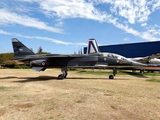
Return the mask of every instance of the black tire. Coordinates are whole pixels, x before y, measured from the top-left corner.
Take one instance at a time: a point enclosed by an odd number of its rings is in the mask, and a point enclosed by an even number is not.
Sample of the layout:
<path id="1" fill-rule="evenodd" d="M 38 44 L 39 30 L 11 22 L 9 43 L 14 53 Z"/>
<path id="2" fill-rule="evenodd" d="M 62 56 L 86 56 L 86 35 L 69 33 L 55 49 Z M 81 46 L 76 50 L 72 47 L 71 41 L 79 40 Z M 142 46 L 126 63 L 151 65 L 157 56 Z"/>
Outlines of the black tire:
<path id="1" fill-rule="evenodd" d="M 109 79 L 114 79 L 114 77 L 115 76 L 111 75 L 110 74 Z"/>
<path id="2" fill-rule="evenodd" d="M 64 77 L 63 74 L 60 74 L 58 77 L 59 80 L 63 80 Z"/>

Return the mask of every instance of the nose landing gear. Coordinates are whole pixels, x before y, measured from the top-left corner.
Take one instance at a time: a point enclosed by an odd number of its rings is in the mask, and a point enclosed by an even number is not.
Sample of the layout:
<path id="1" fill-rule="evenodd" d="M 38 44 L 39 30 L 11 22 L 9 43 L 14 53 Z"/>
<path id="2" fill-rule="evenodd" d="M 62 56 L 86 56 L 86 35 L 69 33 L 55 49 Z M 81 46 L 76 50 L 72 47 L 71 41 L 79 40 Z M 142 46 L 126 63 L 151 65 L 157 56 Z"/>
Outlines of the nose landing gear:
<path id="1" fill-rule="evenodd" d="M 114 79 L 114 75 L 115 76 L 117 72 L 117 68 L 115 66 L 113 69 L 113 75 L 109 75 L 109 79 Z"/>
<path id="2" fill-rule="evenodd" d="M 67 77 L 68 73 L 67 72 L 67 67 L 63 67 L 61 68 L 62 74 L 58 75 L 58 79 L 61 80 L 62 80 Z"/>

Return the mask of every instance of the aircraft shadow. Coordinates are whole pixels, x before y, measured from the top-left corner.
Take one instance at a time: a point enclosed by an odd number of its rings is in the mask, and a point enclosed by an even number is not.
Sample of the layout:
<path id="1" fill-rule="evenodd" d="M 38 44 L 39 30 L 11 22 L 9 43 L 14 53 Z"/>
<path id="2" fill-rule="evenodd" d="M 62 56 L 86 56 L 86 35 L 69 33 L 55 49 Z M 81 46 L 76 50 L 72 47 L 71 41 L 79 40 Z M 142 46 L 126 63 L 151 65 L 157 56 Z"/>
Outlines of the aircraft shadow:
<path id="1" fill-rule="evenodd" d="M 76 77 L 68 77 L 64 79 L 72 79 L 85 80 L 85 79 L 92 80 L 131 80 L 126 78 L 123 79 L 114 77 L 116 78 L 112 79 L 109 79 L 107 75 L 106 77 L 102 78 L 96 77 L 98 78 L 90 78 Z"/>
<path id="2" fill-rule="evenodd" d="M 56 80 L 57 80 L 57 77 L 51 76 L 40 76 L 36 77 L 18 77 L 18 79 L 22 79 L 23 80 L 18 80 L 13 82 L 19 82 L 23 83 L 26 82 L 30 82 L 43 81 Z"/>
<path id="3" fill-rule="evenodd" d="M 22 82 L 20 83 L 26 82 L 30 82 L 43 81 L 55 80 L 60 81 L 72 79 L 80 79 L 80 80 L 84 79 L 88 79 L 92 80 L 95 79 L 93 80 L 98 79 L 100 78 L 88 78 L 74 77 L 68 77 L 62 80 L 58 80 L 57 77 L 53 76 L 40 76 L 38 77 L 20 77 L 17 79 L 24 79 L 22 80 L 18 80 L 13 82 Z M 107 78 L 103 78 L 101 79 L 105 79 Z"/>
<path id="4" fill-rule="evenodd" d="M 135 72 L 122 71 L 119 72 L 121 72 L 135 77 L 142 78 L 147 78 L 149 77 L 145 76 L 142 74 Z"/>
<path id="5" fill-rule="evenodd" d="M 45 76 L 31 77 L 18 77 L 12 76 L 8 76 L 6 77 L 2 77 L 0 78 L 1 80 L 4 79 L 15 79 L 15 78 L 18 80 L 12 82 L 18 82 L 22 83 L 29 82 L 44 81 L 56 80 L 59 81 L 67 80 L 71 79 L 76 80 L 86 80 L 84 79 L 91 80 L 116 80 L 114 81 L 119 80 L 131 80 L 128 78 L 117 78 L 116 75 L 114 79 L 109 79 L 108 76 L 102 78 L 96 77 L 98 78 L 93 77 L 95 78 L 89 77 L 91 78 L 83 77 L 68 77 L 62 80 L 58 80 L 57 77 L 58 76 Z"/>
<path id="6" fill-rule="evenodd" d="M 12 76 L 8 76 L 6 77 L 0 77 L 0 80 L 9 79 L 16 79 L 18 80 L 17 81 L 13 81 L 16 82 L 24 82 L 37 81 L 41 81 L 54 80 L 55 79 L 56 81 L 57 77 L 51 76 L 46 76 L 32 77 L 18 77 Z M 22 79 L 23 80 L 19 80 L 18 79 Z"/>
<path id="7" fill-rule="evenodd" d="M 6 77 L 1 77 L 0 79 L 12 79 L 17 78 L 19 77 L 12 76 L 8 76 Z"/>
<path id="8" fill-rule="evenodd" d="M 98 78 L 100 77 L 94 78 L 88 78 L 84 77 L 86 78 L 82 77 L 68 77 L 62 80 L 58 80 L 57 77 L 53 76 L 41 76 L 37 77 L 19 77 L 19 79 L 25 79 L 23 80 L 18 80 L 13 82 L 22 82 L 20 83 L 29 82 L 44 81 L 54 80 L 61 81 L 73 79 L 74 80 L 87 80 L 85 79 L 90 80 L 112 80 L 108 78 L 108 76 L 104 78 Z M 114 78 L 116 79 L 112 79 L 115 80 L 131 80 L 128 78 Z"/>

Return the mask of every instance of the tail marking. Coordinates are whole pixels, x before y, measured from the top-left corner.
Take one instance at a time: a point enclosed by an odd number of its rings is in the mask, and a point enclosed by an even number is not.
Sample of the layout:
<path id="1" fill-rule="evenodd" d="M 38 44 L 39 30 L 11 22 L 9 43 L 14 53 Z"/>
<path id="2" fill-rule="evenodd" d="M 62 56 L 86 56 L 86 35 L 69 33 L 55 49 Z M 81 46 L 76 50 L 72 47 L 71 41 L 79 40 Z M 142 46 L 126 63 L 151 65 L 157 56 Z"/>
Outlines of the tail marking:
<path id="1" fill-rule="evenodd" d="M 95 39 L 89 39 L 88 44 L 87 53 L 85 54 L 95 53 L 99 53 L 99 48 Z"/>

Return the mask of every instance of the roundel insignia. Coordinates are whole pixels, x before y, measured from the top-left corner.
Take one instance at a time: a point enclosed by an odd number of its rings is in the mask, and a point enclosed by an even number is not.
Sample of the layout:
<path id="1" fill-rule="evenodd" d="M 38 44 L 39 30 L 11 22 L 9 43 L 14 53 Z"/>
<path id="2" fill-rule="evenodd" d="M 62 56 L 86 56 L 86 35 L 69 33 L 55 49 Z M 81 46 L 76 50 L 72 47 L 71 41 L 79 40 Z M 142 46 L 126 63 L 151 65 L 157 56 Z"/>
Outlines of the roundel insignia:
<path id="1" fill-rule="evenodd" d="M 40 63 L 44 66 L 45 64 L 45 62 Z"/>

